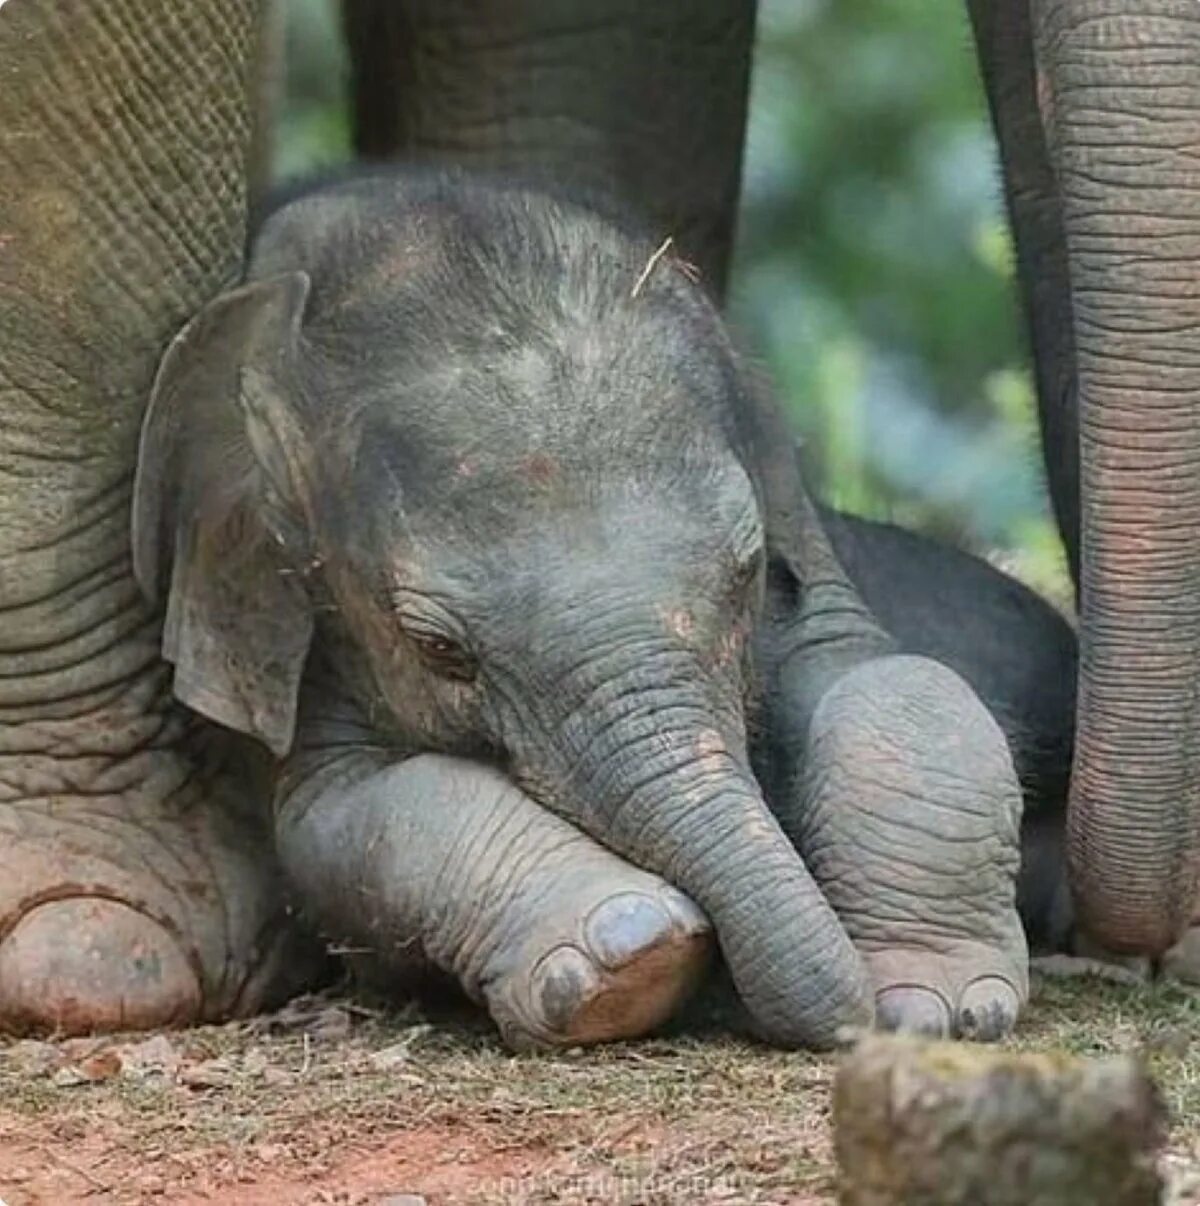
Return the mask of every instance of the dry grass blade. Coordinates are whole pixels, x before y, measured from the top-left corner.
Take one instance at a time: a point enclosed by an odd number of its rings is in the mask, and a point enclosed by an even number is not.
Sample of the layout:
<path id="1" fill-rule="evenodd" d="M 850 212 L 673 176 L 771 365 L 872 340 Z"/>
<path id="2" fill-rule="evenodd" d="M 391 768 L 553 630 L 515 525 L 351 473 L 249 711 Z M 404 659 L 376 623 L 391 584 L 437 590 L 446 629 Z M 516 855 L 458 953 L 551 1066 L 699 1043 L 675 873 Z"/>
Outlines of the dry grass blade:
<path id="1" fill-rule="evenodd" d="M 640 294 L 655 268 L 672 247 L 674 240 L 669 234 L 650 256 L 634 284 L 630 295 L 631 299 L 636 299 Z"/>

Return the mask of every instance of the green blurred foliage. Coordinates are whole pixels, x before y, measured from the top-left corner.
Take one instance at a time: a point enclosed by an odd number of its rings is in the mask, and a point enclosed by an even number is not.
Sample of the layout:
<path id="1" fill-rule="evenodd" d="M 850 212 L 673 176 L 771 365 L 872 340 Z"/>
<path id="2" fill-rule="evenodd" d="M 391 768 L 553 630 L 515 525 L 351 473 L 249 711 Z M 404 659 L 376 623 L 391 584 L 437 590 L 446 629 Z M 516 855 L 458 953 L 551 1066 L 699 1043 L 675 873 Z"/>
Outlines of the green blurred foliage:
<path id="1" fill-rule="evenodd" d="M 336 4 L 331 0 L 282 0 L 284 8 L 283 102 L 280 107 L 275 133 L 273 169 L 277 179 L 285 179 L 342 163 L 351 157 L 351 134 L 347 100 L 348 64 L 341 36 Z"/>
<path id="2" fill-rule="evenodd" d="M 742 214 L 730 310 L 744 342 L 766 363 L 804 438 L 810 474 L 822 495 L 845 509 L 895 520 L 996 554 L 1025 576 L 1061 589 L 1061 554 L 1045 500 L 1031 385 L 1011 278 L 1012 253 L 1001 206 L 999 174 L 962 0 L 761 0 Z M 344 103 L 345 62 L 328 0 L 288 0 L 287 98 L 278 141 L 277 172 L 284 176 L 347 158 L 349 142 Z"/>

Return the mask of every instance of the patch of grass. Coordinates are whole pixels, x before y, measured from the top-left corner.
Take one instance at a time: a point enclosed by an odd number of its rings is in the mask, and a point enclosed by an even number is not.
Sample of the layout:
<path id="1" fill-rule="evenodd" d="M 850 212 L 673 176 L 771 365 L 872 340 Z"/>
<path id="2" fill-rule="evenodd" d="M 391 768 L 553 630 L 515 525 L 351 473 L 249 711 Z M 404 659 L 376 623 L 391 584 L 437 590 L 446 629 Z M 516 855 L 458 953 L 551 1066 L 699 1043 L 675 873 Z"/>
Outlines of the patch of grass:
<path id="1" fill-rule="evenodd" d="M 1034 999 L 1011 1045 L 1021 1049 L 1063 1049 L 1079 1055 L 1094 1056 L 1131 1053 L 1142 1056 L 1163 1092 L 1176 1132 L 1200 1139 L 1200 994 L 1168 982 L 1126 986 L 1093 979 L 1073 980 L 1038 979 Z"/>
<path id="2" fill-rule="evenodd" d="M 126 1039 L 114 1049 L 135 1052 L 117 1072 L 103 1062 L 94 1084 L 61 1071 L 87 1064 L 114 1044 L 0 1045 L 0 1100 L 4 1111 L 26 1117 L 65 1141 L 99 1126 L 133 1162 L 211 1152 L 233 1153 L 245 1178 L 260 1153 L 281 1148 L 296 1168 L 325 1167 L 338 1151 L 364 1149 L 398 1135 L 425 1133 L 463 1137 L 469 1150 L 499 1161 L 520 1154 L 522 1177 L 473 1190 L 468 1169 L 460 1193 L 438 1193 L 436 1201 L 824 1202 L 832 1200 L 834 1174 L 827 1115 L 834 1060 L 770 1050 L 719 1032 L 665 1038 L 586 1051 L 514 1057 L 476 1020 L 439 1020 L 437 1026 L 413 1010 L 376 1014 L 334 999 L 315 999 L 279 1016 L 166 1036 L 177 1066 L 131 1074 L 140 1039 Z M 1131 1052 L 1143 1054 L 1162 1090 L 1172 1117 L 1172 1151 L 1177 1169 L 1192 1170 L 1200 1139 L 1200 997 L 1166 985 L 1121 986 L 1095 981 L 1042 981 L 1012 1047 L 1033 1050 L 1061 1049 L 1092 1056 Z"/>

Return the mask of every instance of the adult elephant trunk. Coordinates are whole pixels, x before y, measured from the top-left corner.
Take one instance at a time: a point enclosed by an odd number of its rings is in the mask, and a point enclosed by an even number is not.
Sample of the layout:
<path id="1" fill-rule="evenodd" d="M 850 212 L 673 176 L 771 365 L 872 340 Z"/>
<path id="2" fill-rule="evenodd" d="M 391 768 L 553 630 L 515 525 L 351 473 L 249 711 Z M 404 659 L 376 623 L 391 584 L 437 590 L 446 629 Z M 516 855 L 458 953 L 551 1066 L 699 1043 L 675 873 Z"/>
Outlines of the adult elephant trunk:
<path id="1" fill-rule="evenodd" d="M 1200 292 L 1196 277 L 1200 256 L 1200 11 L 1193 0 L 1032 0 L 1039 65 L 1039 99 L 1057 172 L 1068 246 L 1079 379 L 1082 488 L 1081 672 L 1078 733 L 1069 826 L 1069 866 L 1083 925 L 1101 942 L 1116 950 L 1162 953 L 1189 923 L 1196 900 L 1200 847 L 1200 713 L 1196 679 L 1200 658 Z"/>
<path id="2" fill-rule="evenodd" d="M 639 667 L 575 694 L 559 682 L 558 699 L 576 695 L 568 720 L 555 722 L 555 754 L 532 770 L 518 757 L 515 773 L 531 790 L 623 857 L 659 874 L 694 897 L 714 923 L 726 962 L 742 999 L 765 1038 L 780 1045 L 825 1048 L 833 1045 L 842 1026 L 870 1023 L 872 1007 L 864 969 L 845 931 L 771 813 L 747 764 L 740 720 L 717 720 L 731 710 L 714 708 L 700 690 L 679 685 L 697 681 L 700 671 L 647 657 Z"/>

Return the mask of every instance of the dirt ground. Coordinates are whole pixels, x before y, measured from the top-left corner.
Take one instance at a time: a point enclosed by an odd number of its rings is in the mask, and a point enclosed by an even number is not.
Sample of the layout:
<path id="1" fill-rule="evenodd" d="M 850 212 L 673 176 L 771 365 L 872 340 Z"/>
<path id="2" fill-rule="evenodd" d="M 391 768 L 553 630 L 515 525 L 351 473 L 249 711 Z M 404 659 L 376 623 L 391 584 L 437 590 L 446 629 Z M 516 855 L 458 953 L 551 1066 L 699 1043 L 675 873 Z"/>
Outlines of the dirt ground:
<path id="1" fill-rule="evenodd" d="M 511 1056 L 477 1020 L 380 1011 L 331 995 L 301 999 L 275 1015 L 229 1026 L 110 1039 L 0 1042 L 0 1198 L 9 1206 L 129 1203 L 337 1204 L 341 1206 L 439 1206 L 458 1203 L 767 1203 L 791 1206 L 833 1202 L 835 1179 L 827 1116 L 833 1060 L 770 1051 L 708 1027 L 707 1033 L 549 1056 Z M 1012 1045 L 1092 1053 L 1143 1052 L 1166 1098 L 1174 1122 L 1164 1165 L 1174 1206 L 1200 1201 L 1200 997 L 1175 987 L 1050 980 L 1035 983 L 1035 1000 Z"/>

